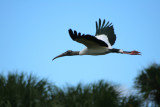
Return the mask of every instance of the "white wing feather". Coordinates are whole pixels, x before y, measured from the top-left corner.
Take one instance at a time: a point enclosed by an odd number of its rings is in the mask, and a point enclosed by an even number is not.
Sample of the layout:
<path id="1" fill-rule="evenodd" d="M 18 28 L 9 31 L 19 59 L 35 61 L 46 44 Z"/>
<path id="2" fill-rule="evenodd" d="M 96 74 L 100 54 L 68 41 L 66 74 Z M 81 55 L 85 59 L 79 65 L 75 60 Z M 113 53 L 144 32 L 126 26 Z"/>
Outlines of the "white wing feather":
<path id="1" fill-rule="evenodd" d="M 113 49 L 112 48 L 111 44 L 110 44 L 107 36 L 103 34 L 99 35 L 96 35 L 95 37 L 100 40 L 104 41 L 108 46 L 109 49 Z"/>

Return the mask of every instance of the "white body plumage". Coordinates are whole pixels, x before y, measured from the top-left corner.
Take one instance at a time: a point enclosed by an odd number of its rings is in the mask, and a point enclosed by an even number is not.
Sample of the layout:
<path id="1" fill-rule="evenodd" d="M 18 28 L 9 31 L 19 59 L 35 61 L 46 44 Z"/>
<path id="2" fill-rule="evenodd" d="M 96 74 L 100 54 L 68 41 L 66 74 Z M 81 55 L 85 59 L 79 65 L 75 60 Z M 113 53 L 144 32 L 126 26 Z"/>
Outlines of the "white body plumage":
<path id="1" fill-rule="evenodd" d="M 80 55 L 103 55 L 109 53 L 109 51 L 107 47 L 96 47 L 98 48 L 94 47 L 96 48 L 86 48 L 80 51 L 79 54 Z"/>
<path id="2" fill-rule="evenodd" d="M 105 42 L 108 46 L 109 47 L 97 46 L 96 42 L 95 44 L 92 44 L 92 47 L 88 47 L 82 50 L 81 50 L 79 54 L 82 55 L 103 55 L 109 53 L 109 50 L 107 49 L 112 49 L 112 47 L 110 43 L 109 42 L 108 37 L 104 34 L 99 35 L 95 36 L 96 38 Z"/>

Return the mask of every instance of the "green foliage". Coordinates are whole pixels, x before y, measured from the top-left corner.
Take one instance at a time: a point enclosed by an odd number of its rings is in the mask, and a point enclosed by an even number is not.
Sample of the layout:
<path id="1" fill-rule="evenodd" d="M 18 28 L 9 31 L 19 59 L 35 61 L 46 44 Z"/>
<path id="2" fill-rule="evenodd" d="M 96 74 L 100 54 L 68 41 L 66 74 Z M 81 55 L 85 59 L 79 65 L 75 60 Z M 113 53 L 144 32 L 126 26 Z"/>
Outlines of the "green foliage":
<path id="1" fill-rule="evenodd" d="M 15 73 L 9 73 L 7 77 L 6 77 L 1 74 L 0 77 L 0 107 L 140 107 L 141 104 L 139 99 L 135 96 L 125 97 L 121 97 L 121 92 L 117 91 L 118 90 L 117 86 L 112 85 L 107 82 L 101 80 L 101 81 L 87 85 L 78 84 L 76 87 L 70 86 L 65 87 L 67 88 L 62 89 L 47 82 L 47 80 L 42 79 L 40 80 L 35 77 L 31 75 L 28 76 L 23 74 L 24 73 L 19 74 Z"/>
<path id="2" fill-rule="evenodd" d="M 89 85 L 83 86 L 81 85 L 83 84 L 79 84 L 75 87 L 67 87 L 64 91 L 61 89 L 56 88 L 58 89 L 54 92 L 54 101 L 57 101 L 57 105 L 60 105 L 60 107 L 141 107 L 142 102 L 141 101 L 137 96 L 123 97 L 121 97 L 121 94 L 118 90 L 117 92 L 116 86 L 110 85 L 109 83 L 102 81 L 97 82 L 99 83 L 94 83 Z"/>
<path id="3" fill-rule="evenodd" d="M 122 98 L 122 102 L 120 103 L 120 107 L 142 107 L 142 104 L 143 102 L 141 98 L 137 96 L 130 95 L 129 97 L 124 97 Z"/>
<path id="4" fill-rule="evenodd" d="M 52 91 L 48 89 L 52 88 L 51 87 L 49 83 L 48 84 L 46 80 L 39 80 L 38 82 L 37 78 L 33 77 L 34 76 L 30 75 L 26 77 L 25 76 L 23 73 L 19 75 L 17 73 L 13 74 L 9 73 L 7 78 L 6 78 L 2 75 L 0 75 L 0 107 L 4 106 L 3 107 L 39 107 L 47 107 L 51 105 L 52 105 L 51 96 L 51 95 L 47 93 L 49 93 Z"/>
<path id="5" fill-rule="evenodd" d="M 135 82 L 135 86 L 138 90 L 139 88 L 140 93 L 144 94 L 143 95 L 143 97 L 146 101 L 146 99 L 153 101 L 159 105 L 160 107 L 160 65 L 156 64 L 152 64 L 150 67 L 146 68 L 143 70 L 142 70 L 140 75 L 136 78 Z"/>

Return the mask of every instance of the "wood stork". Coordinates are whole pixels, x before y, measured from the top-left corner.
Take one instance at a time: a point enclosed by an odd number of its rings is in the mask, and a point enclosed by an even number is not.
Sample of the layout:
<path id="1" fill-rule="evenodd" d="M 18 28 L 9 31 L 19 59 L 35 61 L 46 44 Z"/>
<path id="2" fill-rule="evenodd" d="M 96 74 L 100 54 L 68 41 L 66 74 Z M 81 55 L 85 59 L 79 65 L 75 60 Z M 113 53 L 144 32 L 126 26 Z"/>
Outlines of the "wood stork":
<path id="1" fill-rule="evenodd" d="M 70 29 L 68 30 L 69 34 L 72 39 L 73 40 L 77 42 L 81 43 L 86 46 L 86 48 L 80 51 L 75 51 L 69 50 L 59 55 L 52 59 L 53 60 L 57 58 L 65 56 L 82 55 L 102 55 L 110 53 L 117 53 L 133 55 L 141 55 L 140 52 L 136 51 L 123 51 L 122 49 L 118 49 L 112 48 L 112 46 L 115 42 L 116 40 L 116 36 L 114 32 L 114 29 L 112 23 L 109 23 L 109 20 L 106 24 L 104 18 L 102 25 L 101 23 L 101 19 L 99 19 L 99 25 L 96 20 L 96 32 L 95 36 L 89 35 L 90 34 L 85 34 L 77 33 L 77 31 Z"/>

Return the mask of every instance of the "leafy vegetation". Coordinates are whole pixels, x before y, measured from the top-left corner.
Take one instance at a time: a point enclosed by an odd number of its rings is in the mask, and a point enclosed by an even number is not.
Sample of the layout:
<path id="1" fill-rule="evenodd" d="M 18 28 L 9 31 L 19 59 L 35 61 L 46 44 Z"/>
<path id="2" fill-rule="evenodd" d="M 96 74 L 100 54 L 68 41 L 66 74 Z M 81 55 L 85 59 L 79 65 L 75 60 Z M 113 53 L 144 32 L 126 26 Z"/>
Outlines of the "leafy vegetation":
<path id="1" fill-rule="evenodd" d="M 142 70 L 140 75 L 138 76 L 137 77 L 135 81 L 135 86 L 143 96 L 144 100 L 147 100 L 152 101 L 159 105 L 160 107 L 160 65 L 156 64 L 152 64 L 150 67 L 146 68 L 143 70 Z"/>
<path id="2" fill-rule="evenodd" d="M 45 80 L 42 80 L 44 79 L 37 81 L 39 80 L 35 77 L 31 75 L 30 75 L 26 77 L 23 73 L 19 75 L 17 73 L 13 74 L 9 73 L 7 78 L 2 75 L 0 75 L 0 107 L 36 107 L 47 107 L 51 106 L 53 102 L 51 98 L 51 94 L 48 93 L 51 93 L 52 86 Z"/>
<path id="3" fill-rule="evenodd" d="M 145 101 L 151 101 L 155 102 L 153 107 L 160 105 L 159 100 L 160 102 L 160 65 L 154 64 L 149 67 L 143 70 L 142 70 L 141 74 L 139 74 L 135 80 L 135 87 L 138 89 L 141 96 L 134 95 L 126 96 L 122 96 L 122 92 L 118 90 L 120 86 L 117 86 L 102 80 L 98 82 L 89 84 L 87 85 L 78 84 L 77 86 L 67 86 L 63 89 L 56 86 L 48 82 L 47 80 L 43 79 L 39 79 L 34 76 L 15 73 L 9 73 L 7 77 L 2 74 L 0 74 L 0 107 L 140 107 L 144 106 L 148 107 L 149 103 L 144 104 Z"/>
<path id="4" fill-rule="evenodd" d="M 110 85 L 107 83 L 103 81 L 99 81 L 99 82 L 95 84 L 92 84 L 85 86 L 80 85 L 82 84 L 78 84 L 77 87 L 67 87 L 66 92 L 65 94 L 64 91 L 57 91 L 55 99 L 58 100 L 60 100 L 63 105 L 65 105 L 65 107 L 100 107 L 107 107 L 105 106 L 114 107 L 118 107 L 119 101 L 120 92 L 119 92 L 114 89 L 115 87 Z"/>

